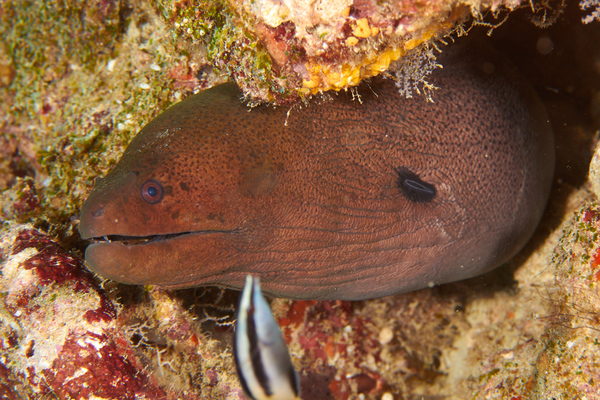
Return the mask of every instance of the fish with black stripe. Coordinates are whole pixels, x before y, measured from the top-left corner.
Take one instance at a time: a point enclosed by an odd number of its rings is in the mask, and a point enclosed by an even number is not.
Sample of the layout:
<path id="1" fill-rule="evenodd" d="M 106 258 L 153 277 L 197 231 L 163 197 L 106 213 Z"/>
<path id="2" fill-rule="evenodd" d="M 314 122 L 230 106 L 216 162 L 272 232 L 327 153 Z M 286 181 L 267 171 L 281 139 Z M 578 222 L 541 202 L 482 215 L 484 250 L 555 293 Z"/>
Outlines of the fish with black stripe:
<path id="1" fill-rule="evenodd" d="M 248 275 L 241 297 L 238 310 L 234 342 L 234 353 L 237 370 L 242 386 L 247 395 L 255 400 L 300 400 L 300 387 L 298 375 L 294 368 L 286 345 L 268 304 L 261 292 L 259 278 Z"/>

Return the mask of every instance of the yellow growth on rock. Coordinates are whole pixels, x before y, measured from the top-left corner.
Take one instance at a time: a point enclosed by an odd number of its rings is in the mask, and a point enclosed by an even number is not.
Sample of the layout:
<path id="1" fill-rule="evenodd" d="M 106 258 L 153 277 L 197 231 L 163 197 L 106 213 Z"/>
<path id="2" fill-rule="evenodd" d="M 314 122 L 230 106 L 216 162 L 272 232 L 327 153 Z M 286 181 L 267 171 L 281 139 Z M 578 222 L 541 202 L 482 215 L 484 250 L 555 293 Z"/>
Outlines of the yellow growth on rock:
<path id="1" fill-rule="evenodd" d="M 312 61 L 305 64 L 309 79 L 303 79 L 303 87 L 299 91 L 305 94 L 314 94 L 329 90 L 333 90 L 337 91 L 356 85 L 363 79 L 376 76 L 387 70 L 391 63 L 397 60 L 401 57 L 408 51 L 429 40 L 441 29 L 447 28 L 442 26 L 437 29 L 432 28 L 428 30 L 420 37 L 411 39 L 405 42 L 402 47 L 393 47 L 378 54 L 365 56 L 362 62 L 357 64 L 346 63 L 338 66 L 330 65 L 323 65 Z M 351 36 L 346 41 L 347 46 L 355 46 L 359 40 Z M 368 28 L 368 23 L 365 18 L 359 21 L 365 20 Z"/>
<path id="2" fill-rule="evenodd" d="M 353 35 L 359 38 L 366 38 L 370 36 L 371 36 L 372 32 L 367 19 L 366 18 L 362 18 L 362 19 L 357 20 L 356 25 L 353 29 Z"/>
<path id="3" fill-rule="evenodd" d="M 357 85 L 362 79 L 375 76 L 386 70 L 392 62 L 398 60 L 406 51 L 401 48 L 391 48 L 378 55 L 366 57 L 362 65 L 353 65 L 348 63 L 340 66 L 325 65 L 321 65 L 317 63 L 307 63 L 306 68 L 310 78 L 303 80 L 303 88 L 299 90 L 305 93 L 315 94 L 319 92 L 330 90 L 334 90 L 338 91 L 345 88 Z"/>
<path id="4" fill-rule="evenodd" d="M 464 18 L 468 10 L 460 6 L 450 11 L 446 18 L 439 21 L 432 20 L 414 31 L 404 39 L 398 39 L 398 34 L 381 30 L 370 23 L 368 18 L 361 18 L 351 23 L 352 35 L 347 37 L 343 43 L 349 48 L 353 48 L 352 57 L 346 57 L 344 62 L 336 64 L 316 58 L 310 58 L 304 62 L 306 73 L 298 92 L 302 95 L 313 94 L 330 90 L 338 91 L 359 84 L 362 79 L 368 78 L 379 75 L 388 69 L 392 63 L 405 55 L 409 51 L 424 43 L 450 32 L 456 22 Z M 378 44 L 373 37 L 380 34 L 382 38 L 390 40 L 385 44 Z"/>
<path id="5" fill-rule="evenodd" d="M 358 39 L 355 37 L 351 36 L 347 38 L 346 41 L 347 46 L 351 47 L 356 45 L 357 43 L 358 45 Z"/>

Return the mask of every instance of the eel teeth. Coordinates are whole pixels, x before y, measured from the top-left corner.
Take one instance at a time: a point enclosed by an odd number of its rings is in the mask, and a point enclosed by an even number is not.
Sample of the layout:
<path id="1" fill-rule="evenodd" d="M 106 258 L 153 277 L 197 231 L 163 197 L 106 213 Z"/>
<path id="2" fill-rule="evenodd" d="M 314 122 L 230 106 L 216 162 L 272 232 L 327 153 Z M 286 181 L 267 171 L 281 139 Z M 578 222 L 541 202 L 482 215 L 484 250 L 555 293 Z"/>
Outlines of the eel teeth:
<path id="1" fill-rule="evenodd" d="M 298 375 L 294 368 L 286 345 L 268 304 L 262 294 L 260 287 L 259 278 L 248 275 L 241 297 L 237 317 L 234 344 L 234 353 L 238 375 L 244 390 L 248 396 L 255 400 L 290 400 L 299 399 L 300 388 Z"/>

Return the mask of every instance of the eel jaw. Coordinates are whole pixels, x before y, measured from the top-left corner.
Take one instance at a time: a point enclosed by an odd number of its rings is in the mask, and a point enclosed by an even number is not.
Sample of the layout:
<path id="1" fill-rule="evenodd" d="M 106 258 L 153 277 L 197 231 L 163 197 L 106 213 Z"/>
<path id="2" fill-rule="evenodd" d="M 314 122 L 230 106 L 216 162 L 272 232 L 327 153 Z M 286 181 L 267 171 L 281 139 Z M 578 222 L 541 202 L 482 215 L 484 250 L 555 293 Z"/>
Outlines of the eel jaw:
<path id="1" fill-rule="evenodd" d="M 147 244 L 153 242 L 168 240 L 177 237 L 182 236 L 188 234 L 201 233 L 203 232 L 184 232 L 178 233 L 159 235 L 139 236 L 108 235 L 100 237 L 94 237 L 90 238 L 91 244 L 104 243 L 117 243 L 126 246 L 133 246 Z"/>
<path id="2" fill-rule="evenodd" d="M 104 278 L 131 285 L 153 285 L 169 287 L 188 287 L 197 286 L 204 275 L 213 275 L 217 273 L 211 269 L 218 261 L 219 252 L 230 252 L 230 242 L 236 240 L 230 235 L 239 230 L 232 231 L 202 231 L 138 237 L 130 236 L 112 235 L 91 238 L 92 243 L 85 249 L 85 262 L 88 269 Z"/>
<path id="3" fill-rule="evenodd" d="M 138 237 L 117 235 L 108 235 L 104 237 L 94 237 L 90 239 L 92 243 L 85 249 L 85 259 L 87 268 L 102 277 L 127 284 L 142 285 L 151 285 L 179 287 L 188 287 L 195 286 L 194 282 L 187 283 L 193 275 L 215 274 L 205 267 L 215 263 L 208 260 L 217 253 L 217 249 L 225 247 L 230 251 L 228 243 L 234 239 L 231 235 L 244 230 L 238 229 L 229 231 L 200 231 Z"/>
<path id="4" fill-rule="evenodd" d="M 199 235 L 222 234 L 230 234 L 240 232 L 242 229 L 234 229 L 232 230 L 216 230 L 196 231 L 192 231 L 164 234 L 159 235 L 137 236 L 115 235 L 106 235 L 99 237 L 86 238 L 93 244 L 104 243 L 117 243 L 126 246 L 132 246 L 143 245 L 155 242 L 166 241 L 176 238 L 189 235 Z"/>

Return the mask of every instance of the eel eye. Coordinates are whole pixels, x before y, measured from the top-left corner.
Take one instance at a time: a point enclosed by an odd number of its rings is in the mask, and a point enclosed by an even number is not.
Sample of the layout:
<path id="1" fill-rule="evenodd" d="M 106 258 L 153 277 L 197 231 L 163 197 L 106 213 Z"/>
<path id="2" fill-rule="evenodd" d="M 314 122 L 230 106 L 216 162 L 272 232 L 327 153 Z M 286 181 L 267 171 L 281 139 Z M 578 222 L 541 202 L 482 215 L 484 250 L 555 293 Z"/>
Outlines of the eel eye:
<path id="1" fill-rule="evenodd" d="M 162 186 L 160 183 L 154 180 L 147 180 L 142 186 L 141 191 L 141 195 L 144 201 L 150 204 L 155 204 L 161 201 L 164 193 Z"/>

